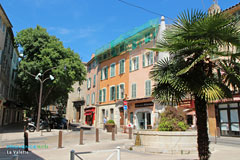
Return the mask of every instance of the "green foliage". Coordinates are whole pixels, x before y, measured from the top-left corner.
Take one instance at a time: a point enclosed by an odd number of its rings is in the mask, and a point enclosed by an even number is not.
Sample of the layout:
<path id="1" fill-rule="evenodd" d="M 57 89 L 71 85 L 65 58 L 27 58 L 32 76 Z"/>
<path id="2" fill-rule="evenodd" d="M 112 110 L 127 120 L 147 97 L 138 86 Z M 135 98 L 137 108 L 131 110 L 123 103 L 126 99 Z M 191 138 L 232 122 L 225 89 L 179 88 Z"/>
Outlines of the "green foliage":
<path id="1" fill-rule="evenodd" d="M 85 68 L 83 64 L 80 59 L 79 55 L 69 48 L 65 48 L 60 40 L 54 36 L 49 35 L 45 29 L 39 26 L 35 28 L 31 28 L 25 29 L 17 33 L 16 40 L 16 44 L 23 49 L 23 55 L 19 65 L 18 74 L 18 80 L 17 80 L 20 91 L 19 93 L 19 97 L 24 104 L 29 107 L 34 107 L 38 105 L 39 89 L 40 85 L 39 81 L 29 74 L 36 75 L 40 72 L 42 73 L 50 68 L 44 75 L 39 78 L 44 79 L 50 76 L 48 75 L 54 75 L 54 81 L 48 80 L 44 81 L 43 90 L 42 106 L 45 106 L 49 104 L 61 103 L 62 105 L 66 104 L 69 92 L 73 90 L 72 85 L 78 81 L 80 85 L 85 80 L 86 72 Z"/>
<path id="2" fill-rule="evenodd" d="M 105 123 L 108 124 L 115 124 L 114 120 L 109 120 Z"/>
<path id="3" fill-rule="evenodd" d="M 166 107 L 164 112 L 161 115 L 161 117 L 158 129 L 160 131 L 183 131 L 187 130 L 188 126 L 186 123 L 185 116 L 184 112 L 183 112 L 179 109 L 174 108 L 176 107 L 171 107 L 170 106 Z"/>

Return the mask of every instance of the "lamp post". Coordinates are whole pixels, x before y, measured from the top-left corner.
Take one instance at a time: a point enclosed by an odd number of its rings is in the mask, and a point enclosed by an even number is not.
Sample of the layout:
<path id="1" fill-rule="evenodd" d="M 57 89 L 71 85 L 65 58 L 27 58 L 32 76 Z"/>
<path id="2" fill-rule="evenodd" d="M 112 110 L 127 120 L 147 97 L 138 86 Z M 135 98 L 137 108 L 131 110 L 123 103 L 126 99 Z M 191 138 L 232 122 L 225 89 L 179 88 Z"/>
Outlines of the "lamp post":
<path id="1" fill-rule="evenodd" d="M 26 71 L 25 72 L 30 75 L 34 77 L 35 77 L 36 80 L 39 80 L 40 84 L 40 89 L 39 98 L 38 109 L 37 124 L 37 132 L 39 132 L 40 120 L 41 112 L 42 100 L 42 96 L 43 84 L 46 80 L 51 79 L 49 80 L 54 80 L 54 77 L 52 75 L 48 75 L 50 76 L 44 79 L 44 74 L 53 69 L 57 68 L 58 67 L 53 67 L 51 68 L 50 68 L 43 72 L 43 74 L 41 73 L 36 74 L 38 75 L 34 75 Z M 41 77 L 43 78 L 40 78 Z"/>

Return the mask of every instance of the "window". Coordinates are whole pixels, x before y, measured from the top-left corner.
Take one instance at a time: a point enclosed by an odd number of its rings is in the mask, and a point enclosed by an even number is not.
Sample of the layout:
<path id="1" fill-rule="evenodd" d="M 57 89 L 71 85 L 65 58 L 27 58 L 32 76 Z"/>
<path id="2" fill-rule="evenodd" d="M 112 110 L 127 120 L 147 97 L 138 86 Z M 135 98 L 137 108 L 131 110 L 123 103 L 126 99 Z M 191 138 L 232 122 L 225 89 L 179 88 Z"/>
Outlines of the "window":
<path id="1" fill-rule="evenodd" d="M 106 88 L 102 89 L 103 98 L 103 102 L 106 102 Z"/>
<path id="2" fill-rule="evenodd" d="M 110 87 L 110 101 L 115 100 L 115 93 L 116 95 L 115 90 L 115 86 L 111 86 L 113 87 Z"/>
<path id="3" fill-rule="evenodd" d="M 91 87 L 91 78 L 88 78 L 87 83 L 87 88 L 90 89 Z"/>
<path id="4" fill-rule="evenodd" d="M 145 39 L 145 43 L 149 43 L 151 40 L 150 32 L 149 34 L 148 32 L 145 36 L 145 37 L 144 41 Z"/>
<path id="5" fill-rule="evenodd" d="M 120 53 L 124 51 L 124 44 L 121 44 L 120 47 Z"/>
<path id="6" fill-rule="evenodd" d="M 102 90 L 99 90 L 99 102 L 102 102 Z"/>
<path id="7" fill-rule="evenodd" d="M 95 104 L 95 93 L 92 93 L 91 102 L 91 104 Z"/>
<path id="8" fill-rule="evenodd" d="M 124 84 L 119 84 L 121 85 L 117 85 L 117 99 L 124 99 L 124 94 L 125 94 L 124 90 L 125 90 Z"/>
<path id="9" fill-rule="evenodd" d="M 111 108 L 110 111 L 110 119 L 113 120 L 114 120 L 114 109 Z"/>
<path id="10" fill-rule="evenodd" d="M 143 67 L 149 66 L 153 64 L 153 52 L 151 51 L 152 52 L 148 52 L 144 54 L 143 55 Z"/>
<path id="11" fill-rule="evenodd" d="M 111 52 L 111 56 L 115 56 L 116 55 L 116 51 L 115 48 L 112 48 Z"/>
<path id="12" fill-rule="evenodd" d="M 125 59 L 123 59 L 119 61 L 119 74 L 121 74 L 125 73 Z"/>
<path id="13" fill-rule="evenodd" d="M 88 72 L 92 71 L 91 70 L 91 64 L 89 64 L 87 68 Z"/>
<path id="14" fill-rule="evenodd" d="M 108 78 L 108 67 L 106 66 L 102 68 L 101 73 L 101 80 L 104 80 Z"/>
<path id="15" fill-rule="evenodd" d="M 130 71 L 134 71 L 139 69 L 139 57 L 137 56 L 135 57 L 133 57 L 130 61 Z"/>
<path id="16" fill-rule="evenodd" d="M 86 100 L 86 104 L 89 105 L 90 99 L 90 95 L 88 93 Z"/>
<path id="17" fill-rule="evenodd" d="M 110 65 L 110 77 L 114 77 L 115 76 L 116 64 L 114 63 Z"/>
<path id="18" fill-rule="evenodd" d="M 95 73 L 93 83 L 93 87 L 95 87 L 96 83 L 96 75 Z"/>
<path id="19" fill-rule="evenodd" d="M 151 96 L 151 80 L 147 80 L 145 83 L 145 96 Z"/>
<path id="20" fill-rule="evenodd" d="M 132 44 L 132 50 L 136 49 L 137 45 L 138 44 L 134 41 Z"/>
<path id="21" fill-rule="evenodd" d="M 136 83 L 132 84 L 132 98 L 136 98 L 136 84 L 134 84 Z"/>
<path id="22" fill-rule="evenodd" d="M 3 26 L 2 31 L 5 32 L 6 28 L 6 26 L 3 22 Z"/>

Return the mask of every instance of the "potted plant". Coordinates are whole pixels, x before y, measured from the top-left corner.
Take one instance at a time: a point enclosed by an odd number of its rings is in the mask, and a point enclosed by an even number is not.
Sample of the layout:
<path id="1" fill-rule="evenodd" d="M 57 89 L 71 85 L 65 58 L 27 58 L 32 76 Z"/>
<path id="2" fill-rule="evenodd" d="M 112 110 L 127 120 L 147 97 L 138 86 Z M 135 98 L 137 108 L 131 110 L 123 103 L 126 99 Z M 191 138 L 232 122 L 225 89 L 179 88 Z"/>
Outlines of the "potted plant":
<path id="1" fill-rule="evenodd" d="M 112 128 L 116 127 L 115 126 L 115 124 L 114 120 L 108 120 L 105 125 L 105 126 L 107 130 L 107 132 L 112 132 Z"/>

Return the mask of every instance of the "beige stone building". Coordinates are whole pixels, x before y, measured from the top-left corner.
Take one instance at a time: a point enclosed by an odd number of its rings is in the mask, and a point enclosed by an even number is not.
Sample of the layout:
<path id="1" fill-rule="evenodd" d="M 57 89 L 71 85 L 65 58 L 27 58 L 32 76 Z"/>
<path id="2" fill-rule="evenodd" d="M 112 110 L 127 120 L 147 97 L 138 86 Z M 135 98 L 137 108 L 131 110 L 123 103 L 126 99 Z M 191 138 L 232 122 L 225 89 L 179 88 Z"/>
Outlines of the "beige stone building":
<path id="1" fill-rule="evenodd" d="M 72 122 L 84 124 L 85 119 L 84 114 L 84 106 L 86 102 L 85 98 L 86 98 L 87 85 L 87 81 L 84 81 L 82 85 L 78 85 L 80 84 L 77 82 L 73 85 L 73 88 L 74 90 L 68 94 L 68 99 L 66 111 L 66 118 Z M 86 68 L 86 63 L 84 63 L 84 64 Z"/>

